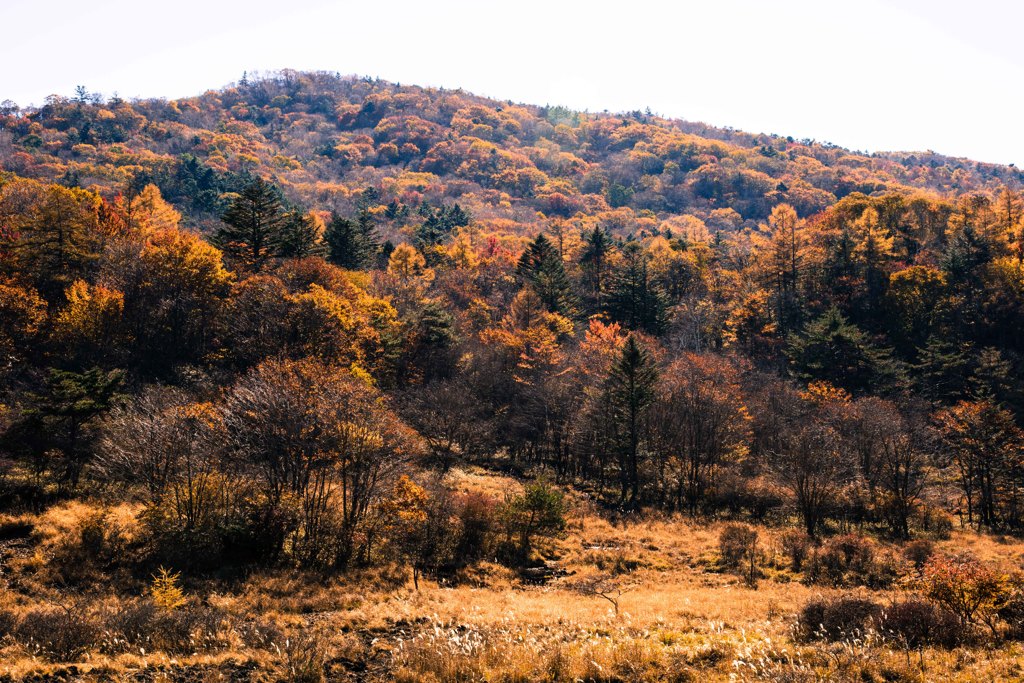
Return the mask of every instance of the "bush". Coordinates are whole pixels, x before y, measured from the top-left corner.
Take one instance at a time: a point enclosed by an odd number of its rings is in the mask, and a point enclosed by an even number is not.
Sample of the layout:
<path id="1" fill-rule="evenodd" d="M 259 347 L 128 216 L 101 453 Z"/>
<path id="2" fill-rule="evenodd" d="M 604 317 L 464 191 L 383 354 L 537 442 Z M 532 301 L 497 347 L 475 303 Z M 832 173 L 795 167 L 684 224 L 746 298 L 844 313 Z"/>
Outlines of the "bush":
<path id="1" fill-rule="evenodd" d="M 112 518 L 109 510 L 88 510 L 63 536 L 58 538 L 53 546 L 49 567 L 54 576 L 59 582 L 70 585 L 76 585 L 101 579 L 101 571 L 129 555 L 128 544 L 124 536 L 125 530 Z"/>
<path id="2" fill-rule="evenodd" d="M 555 536 L 564 530 L 566 523 L 565 516 L 569 508 L 563 493 L 543 480 L 537 480 L 526 487 L 522 495 L 508 496 L 501 509 L 501 516 L 504 521 L 509 540 L 516 538 L 517 544 L 514 560 L 519 563 L 528 562 L 535 536 Z"/>
<path id="3" fill-rule="evenodd" d="M 460 525 L 460 536 L 456 545 L 455 557 L 460 559 L 465 565 L 490 556 L 498 523 L 494 498 L 478 493 L 470 493 L 462 497 L 458 505 L 458 514 Z"/>
<path id="4" fill-rule="evenodd" d="M 1014 587 L 1005 598 L 998 611 L 998 615 L 1007 625 L 1006 638 L 1019 641 L 1024 640 L 1024 576 L 1015 576 L 1009 583 Z"/>
<path id="5" fill-rule="evenodd" d="M 912 598 L 889 606 L 879 618 L 878 627 L 884 638 L 897 640 L 907 647 L 914 648 L 933 645 L 951 648 L 961 643 L 965 635 L 964 631 L 956 616 L 949 611 L 922 600 Z"/>
<path id="6" fill-rule="evenodd" d="M 327 645 L 324 638 L 319 633 L 303 631 L 286 640 L 278 651 L 280 655 L 279 669 L 285 680 L 294 683 L 320 683 L 326 679 L 324 674 L 327 655 Z"/>
<path id="7" fill-rule="evenodd" d="M 0 641 L 8 635 L 14 635 L 15 633 L 18 621 L 18 612 L 12 607 L 4 606 L 0 606 Z"/>
<path id="8" fill-rule="evenodd" d="M 946 540 L 950 538 L 954 525 L 954 519 L 946 512 L 940 509 L 930 506 L 926 506 L 921 509 L 918 515 L 917 523 L 923 530 L 937 540 Z"/>
<path id="9" fill-rule="evenodd" d="M 783 553 L 788 559 L 792 570 L 798 572 L 802 570 L 804 563 L 811 551 L 813 542 L 810 536 L 802 531 L 794 529 L 790 529 L 782 533 L 779 539 L 780 547 Z"/>
<path id="10" fill-rule="evenodd" d="M 964 626 L 978 623 L 985 624 L 995 635 L 999 616 L 999 610 L 1011 595 L 1011 590 L 1003 576 L 967 552 L 951 556 L 934 556 L 924 565 L 921 586 L 922 594 L 935 604 L 953 613 Z"/>
<path id="11" fill-rule="evenodd" d="M 758 571 L 756 567 L 758 532 L 746 524 L 727 524 L 719 535 L 719 547 L 723 565 L 738 570 L 748 587 L 756 587 Z"/>
<path id="12" fill-rule="evenodd" d="M 136 651 L 140 648 L 172 654 L 181 654 L 222 649 L 229 644 L 218 635 L 225 615 L 220 610 L 193 602 L 172 610 L 162 609 L 152 599 L 146 598 L 135 602 L 109 615 L 106 621 L 106 628 L 110 636 L 104 648 L 109 654 L 130 651 Z"/>
<path id="13" fill-rule="evenodd" d="M 723 476 L 714 492 L 708 495 L 706 505 L 711 510 L 727 510 L 731 516 L 738 516 L 745 510 L 753 520 L 761 522 L 774 510 L 780 508 L 784 503 L 784 499 L 776 489 L 759 480 L 751 481 L 741 476 Z"/>
<path id="14" fill-rule="evenodd" d="M 758 532 L 746 524 L 731 523 L 726 525 L 720 533 L 719 538 L 719 549 L 723 564 L 729 567 L 736 567 L 750 559 L 756 552 Z"/>
<path id="15" fill-rule="evenodd" d="M 887 588 L 897 581 L 901 573 L 899 564 L 891 554 L 878 554 L 874 543 L 864 536 L 849 534 L 831 539 L 817 552 L 812 555 L 806 567 L 806 578 L 809 583 L 821 583 L 834 586 L 865 586 L 873 588 Z"/>
<path id="16" fill-rule="evenodd" d="M 48 607 L 34 609 L 26 613 L 18 622 L 15 634 L 17 639 L 34 654 L 58 661 L 74 661 L 91 648 L 98 642 L 101 632 L 101 627 L 95 618 L 78 607 Z"/>
<path id="17" fill-rule="evenodd" d="M 926 539 L 919 539 L 908 543 L 904 546 L 903 551 L 904 556 L 908 561 L 912 563 L 917 571 L 921 571 L 925 565 L 935 553 L 934 543 Z"/>
<path id="18" fill-rule="evenodd" d="M 855 596 L 844 596 L 833 599 L 815 599 L 805 604 L 798 617 L 797 628 L 800 635 L 805 639 L 840 640 L 862 634 L 877 623 L 882 613 L 882 607 L 877 603 L 869 599 Z"/>

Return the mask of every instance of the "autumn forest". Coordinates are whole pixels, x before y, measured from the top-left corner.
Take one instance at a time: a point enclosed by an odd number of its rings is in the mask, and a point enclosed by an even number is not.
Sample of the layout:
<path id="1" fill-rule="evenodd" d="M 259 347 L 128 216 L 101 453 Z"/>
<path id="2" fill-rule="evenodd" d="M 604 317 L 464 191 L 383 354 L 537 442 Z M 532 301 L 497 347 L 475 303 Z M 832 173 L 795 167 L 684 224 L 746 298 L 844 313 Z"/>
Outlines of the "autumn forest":
<path id="1" fill-rule="evenodd" d="M 522 104 L 332 73 L 281 72 L 245 76 L 228 87 L 181 100 L 126 100 L 80 89 L 32 108 L 0 103 L 0 664 L 0 680 L 427 680 L 431 681 L 832 680 L 1011 680 L 1021 675 L 1024 615 L 1024 171 L 925 152 L 863 154 L 809 139 L 747 133 L 640 112 L 610 114 Z"/>

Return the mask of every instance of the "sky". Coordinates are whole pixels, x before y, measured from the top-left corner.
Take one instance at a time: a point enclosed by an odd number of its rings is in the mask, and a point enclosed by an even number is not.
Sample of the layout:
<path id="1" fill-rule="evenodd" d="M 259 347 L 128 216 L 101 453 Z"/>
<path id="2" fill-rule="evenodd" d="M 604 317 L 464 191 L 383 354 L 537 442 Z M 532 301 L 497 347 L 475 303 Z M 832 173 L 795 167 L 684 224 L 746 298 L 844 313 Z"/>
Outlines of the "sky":
<path id="1" fill-rule="evenodd" d="M 177 0 L 170 2 L 127 0 L 0 0 L 0 100 L 39 105 L 50 94 L 72 95 L 78 84 L 107 96 L 174 98 L 198 94 L 239 80 L 242 74 L 289 68 L 371 76 L 401 83 L 459 88 L 478 94 L 532 104 L 557 104 L 588 111 L 649 109 L 661 115 L 749 131 L 816 139 L 863 151 L 931 151 L 989 162 L 1024 164 L 1024 138 L 1019 127 L 1024 106 L 1024 52 L 1016 47 L 1024 4 L 1007 0 L 662 0 L 431 1 L 423 0 Z"/>

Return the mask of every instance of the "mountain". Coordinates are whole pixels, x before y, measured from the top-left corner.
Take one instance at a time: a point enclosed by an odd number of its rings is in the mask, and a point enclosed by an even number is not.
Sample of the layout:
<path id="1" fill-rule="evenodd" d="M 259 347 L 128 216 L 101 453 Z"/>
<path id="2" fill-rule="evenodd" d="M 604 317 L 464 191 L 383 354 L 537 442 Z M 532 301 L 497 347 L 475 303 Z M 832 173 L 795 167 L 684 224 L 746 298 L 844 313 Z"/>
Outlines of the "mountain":
<path id="1" fill-rule="evenodd" d="M 921 153 L 861 155 L 827 145 L 668 120 L 645 113 L 593 114 L 320 73 L 282 72 L 179 101 L 53 97 L 39 110 L 0 109 L 0 680 L 476 681 L 1020 680 L 1024 615 L 1024 202 L 1018 170 Z"/>
<path id="2" fill-rule="evenodd" d="M 1020 187 L 1024 174 L 1015 168 L 946 157 L 928 152 L 861 154 L 813 141 L 752 134 L 640 113 L 596 114 L 486 99 L 457 90 L 423 88 L 334 74 L 284 71 L 177 101 L 105 99 L 81 89 L 74 98 L 51 96 L 41 108 L 21 110 L 7 101 L 0 111 L 0 168 L 27 177 L 116 192 L 134 179 L 151 179 L 194 225 L 206 225 L 224 209 L 224 194 L 238 189 L 247 174 L 274 178 L 291 201 L 322 210 L 352 211 L 362 191 L 371 187 L 383 203 L 457 200 L 483 223 L 527 234 L 542 227 L 544 218 L 570 218 L 582 213 L 610 226 L 619 234 L 641 233 L 672 217 L 695 216 L 713 229 L 733 229 L 765 220 L 775 205 L 789 203 L 805 218 L 854 193 L 924 193 L 947 196 Z"/>

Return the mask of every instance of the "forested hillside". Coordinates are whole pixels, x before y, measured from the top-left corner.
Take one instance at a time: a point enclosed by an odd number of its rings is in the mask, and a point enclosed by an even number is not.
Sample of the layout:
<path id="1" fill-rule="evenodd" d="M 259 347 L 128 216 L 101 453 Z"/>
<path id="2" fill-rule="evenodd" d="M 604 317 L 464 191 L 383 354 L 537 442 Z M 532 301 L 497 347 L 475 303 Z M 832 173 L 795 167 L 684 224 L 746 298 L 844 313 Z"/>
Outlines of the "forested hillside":
<path id="1" fill-rule="evenodd" d="M 373 570 L 458 586 L 557 578 L 559 558 L 582 574 L 571 592 L 619 605 L 626 575 L 656 586 L 661 572 L 711 571 L 757 581 L 892 591 L 903 622 L 862 596 L 808 604 L 797 624 L 805 640 L 841 641 L 854 629 L 873 627 L 880 642 L 941 649 L 1011 641 L 1024 635 L 1024 591 L 1012 556 L 967 557 L 949 534 L 1015 534 L 1024 530 L 1024 205 L 1020 170 L 926 153 L 860 154 L 814 141 L 731 131 L 644 113 L 598 114 L 488 100 L 470 94 L 319 73 L 281 72 L 182 100 L 123 100 L 80 92 L 33 109 L 0 106 L 0 549 L 8 581 L 0 607 L 0 634 L 10 655 L 77 662 L 85 652 L 134 653 L 152 638 L 160 652 L 271 651 L 277 631 L 302 625 L 249 623 L 240 609 L 302 614 L 282 604 L 287 571 L 356 580 Z M 681 532 L 656 525 L 677 519 L 726 522 L 713 560 L 690 548 L 672 552 Z M 433 660 L 399 648 L 388 672 L 466 681 Z M 234 584 L 239 602 L 222 613 L 181 593 L 182 575 L 197 596 Z M 130 606 L 137 623 L 118 622 L 102 600 L 107 580 Z M 606 525 L 645 523 L 653 539 L 624 557 L 632 536 Z M 379 662 L 377 654 L 338 655 L 339 661 Z M 825 660 L 808 671 L 843 673 Z M 236 583 L 257 573 L 267 585 Z M 565 548 L 568 533 L 587 551 Z"/>

